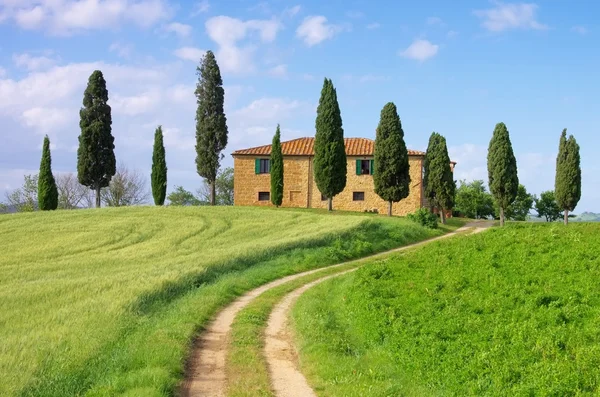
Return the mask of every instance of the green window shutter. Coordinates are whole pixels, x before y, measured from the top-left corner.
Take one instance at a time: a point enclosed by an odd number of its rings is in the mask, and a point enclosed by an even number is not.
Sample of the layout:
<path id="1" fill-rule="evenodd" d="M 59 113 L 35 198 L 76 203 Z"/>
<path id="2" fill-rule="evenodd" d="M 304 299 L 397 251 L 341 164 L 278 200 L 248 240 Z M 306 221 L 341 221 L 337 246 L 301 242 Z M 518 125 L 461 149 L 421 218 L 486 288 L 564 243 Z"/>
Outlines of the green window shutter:
<path id="1" fill-rule="evenodd" d="M 361 175 L 361 160 L 356 160 L 356 175 Z"/>
<path id="2" fill-rule="evenodd" d="M 255 160 L 255 174 L 259 174 L 260 172 L 260 160 L 261 159 L 257 158 Z"/>
<path id="3" fill-rule="evenodd" d="M 370 174 L 373 175 L 374 171 L 374 160 L 372 160 L 374 159 L 370 160 Z"/>

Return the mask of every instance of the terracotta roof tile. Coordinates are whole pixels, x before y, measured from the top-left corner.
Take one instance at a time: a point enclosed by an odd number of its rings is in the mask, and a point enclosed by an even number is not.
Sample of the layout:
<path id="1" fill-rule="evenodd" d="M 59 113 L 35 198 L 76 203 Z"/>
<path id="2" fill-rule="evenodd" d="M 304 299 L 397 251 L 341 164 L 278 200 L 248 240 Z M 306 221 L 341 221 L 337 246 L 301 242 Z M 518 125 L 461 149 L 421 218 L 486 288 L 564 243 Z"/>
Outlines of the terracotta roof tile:
<path id="1" fill-rule="evenodd" d="M 283 142 L 281 143 L 283 155 L 311 156 L 314 155 L 314 138 L 310 137 L 305 137 Z M 346 154 L 350 156 L 372 156 L 374 152 L 374 141 L 367 138 L 344 138 L 345 143 Z M 264 145 L 262 146 L 234 151 L 232 155 L 256 155 L 263 156 L 270 155 L 271 149 L 271 145 Z M 424 152 L 413 150 L 408 150 L 409 155 L 420 156 L 425 156 Z"/>

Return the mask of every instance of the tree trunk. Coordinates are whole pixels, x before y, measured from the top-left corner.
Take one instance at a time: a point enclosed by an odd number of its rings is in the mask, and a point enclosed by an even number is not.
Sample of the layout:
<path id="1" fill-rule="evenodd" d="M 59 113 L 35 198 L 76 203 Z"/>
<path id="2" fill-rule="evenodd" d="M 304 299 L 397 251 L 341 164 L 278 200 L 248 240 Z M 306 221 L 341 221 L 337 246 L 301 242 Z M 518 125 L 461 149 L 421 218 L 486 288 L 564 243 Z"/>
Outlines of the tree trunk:
<path id="1" fill-rule="evenodd" d="M 393 205 L 392 201 L 389 201 L 388 206 L 388 216 L 392 216 L 392 205 Z"/>
<path id="2" fill-rule="evenodd" d="M 568 225 L 568 210 L 565 210 L 564 213 L 564 224 L 567 225 Z"/>
<path id="3" fill-rule="evenodd" d="M 211 185 L 210 202 L 212 206 L 216 205 L 216 184 L 214 180 L 213 182 L 212 180 Z"/>
<path id="4" fill-rule="evenodd" d="M 96 202 L 96 208 L 100 208 L 101 206 L 101 202 L 100 191 L 101 189 L 99 185 L 97 185 L 96 188 L 96 198 L 95 196 Z"/>
<path id="5" fill-rule="evenodd" d="M 446 224 L 446 219 L 445 212 L 444 208 L 441 208 L 440 210 L 441 218 L 441 222 L 442 224 Z"/>
<path id="6" fill-rule="evenodd" d="M 332 211 L 332 198 L 328 198 L 328 211 Z"/>
<path id="7" fill-rule="evenodd" d="M 500 226 L 504 226 L 505 221 L 504 218 L 504 208 L 500 207 L 499 211 L 500 213 Z"/>

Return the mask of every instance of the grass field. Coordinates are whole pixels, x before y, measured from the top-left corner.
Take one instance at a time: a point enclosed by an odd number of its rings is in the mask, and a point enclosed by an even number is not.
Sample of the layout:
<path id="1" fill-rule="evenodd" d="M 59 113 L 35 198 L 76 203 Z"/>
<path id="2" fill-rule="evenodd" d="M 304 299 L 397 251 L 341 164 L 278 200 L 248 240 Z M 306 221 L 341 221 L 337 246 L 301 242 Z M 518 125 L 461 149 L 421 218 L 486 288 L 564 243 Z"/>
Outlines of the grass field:
<path id="1" fill-rule="evenodd" d="M 155 396 L 171 395 L 181 377 L 186 355 L 193 337 L 218 309 L 246 290 L 282 276 L 391 248 L 405 241 L 415 241 L 443 233 L 421 228 L 403 219 L 339 213 L 250 208 L 165 208 L 145 207 L 5 215 L 0 217 L 0 235 L 3 251 L 0 263 L 0 396 L 134 395 Z"/>
<path id="2" fill-rule="evenodd" d="M 464 395 L 527 396 L 539 395 L 552 396 L 599 395 L 600 389 L 600 224 L 572 224 L 567 227 L 559 224 L 521 224 L 490 230 L 482 234 L 433 243 L 416 252 L 396 255 L 387 260 L 373 262 L 354 273 L 328 281 L 310 290 L 300 298 L 292 313 L 292 320 L 299 348 L 302 370 L 320 395 L 361 396 L 460 396 Z"/>

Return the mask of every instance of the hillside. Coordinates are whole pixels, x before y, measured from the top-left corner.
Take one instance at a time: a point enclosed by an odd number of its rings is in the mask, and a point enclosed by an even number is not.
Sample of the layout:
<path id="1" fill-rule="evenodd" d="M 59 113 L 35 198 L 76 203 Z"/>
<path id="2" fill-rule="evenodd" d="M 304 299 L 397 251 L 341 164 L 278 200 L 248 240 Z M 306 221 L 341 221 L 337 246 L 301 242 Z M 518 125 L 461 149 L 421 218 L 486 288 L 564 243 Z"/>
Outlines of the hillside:
<path id="1" fill-rule="evenodd" d="M 600 295 L 600 224 L 573 223 L 567 227 L 557 224 L 516 224 L 477 235 L 430 244 L 427 248 L 366 265 L 355 273 L 323 283 L 300 298 L 293 314 L 302 368 L 314 389 L 325 395 L 409 395 L 414 396 L 449 395 L 597 395 L 600 391 Z"/>
<path id="2" fill-rule="evenodd" d="M 184 363 L 192 337 L 218 309 L 244 291 L 284 275 L 364 255 L 443 233 L 425 229 L 403 219 L 351 214 L 275 209 L 224 207 L 141 207 L 1 215 L 0 220 L 3 253 L 0 257 L 0 371 L 0 395 L 62 396 L 89 393 L 95 395 L 169 395 L 182 375 Z"/>

